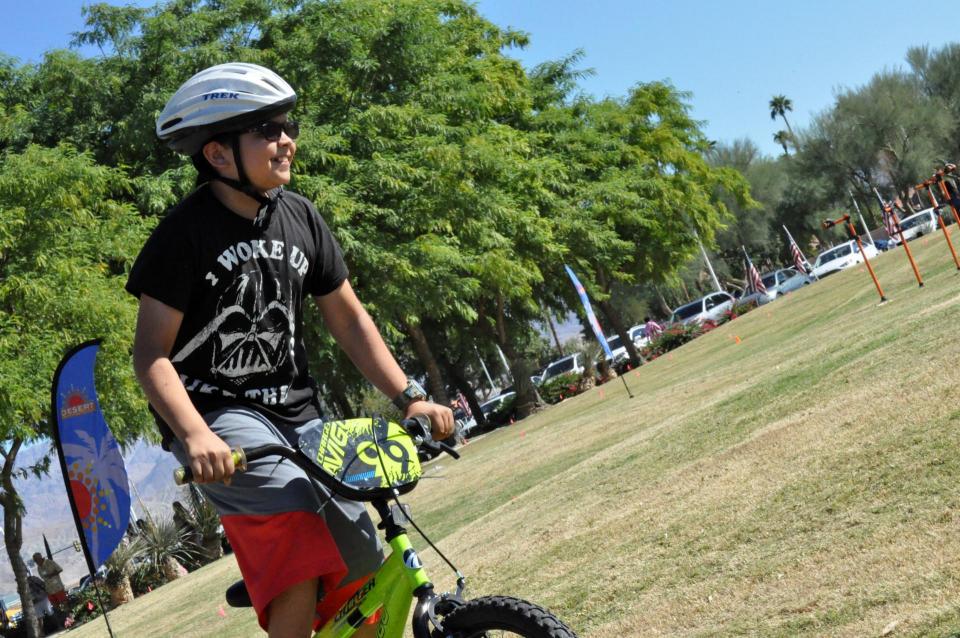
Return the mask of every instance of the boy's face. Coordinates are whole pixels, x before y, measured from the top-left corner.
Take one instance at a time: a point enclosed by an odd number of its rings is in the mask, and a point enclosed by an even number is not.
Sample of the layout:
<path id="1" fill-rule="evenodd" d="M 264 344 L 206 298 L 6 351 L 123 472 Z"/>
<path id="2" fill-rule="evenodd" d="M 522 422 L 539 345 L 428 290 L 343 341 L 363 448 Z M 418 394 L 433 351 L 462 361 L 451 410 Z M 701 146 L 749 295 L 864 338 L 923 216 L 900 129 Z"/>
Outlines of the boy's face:
<path id="1" fill-rule="evenodd" d="M 272 141 L 265 136 L 263 131 L 244 132 L 239 136 L 240 154 L 246 174 L 252 185 L 260 191 L 264 192 L 289 183 L 291 175 L 291 166 L 296 150 L 296 143 L 281 129 L 279 137 Z M 213 162 L 214 166 L 226 177 L 238 180 L 238 174 L 232 150 L 227 147 L 218 145 L 217 154 L 222 162 Z M 287 114 L 282 114 L 270 120 L 281 124 L 287 122 Z"/>

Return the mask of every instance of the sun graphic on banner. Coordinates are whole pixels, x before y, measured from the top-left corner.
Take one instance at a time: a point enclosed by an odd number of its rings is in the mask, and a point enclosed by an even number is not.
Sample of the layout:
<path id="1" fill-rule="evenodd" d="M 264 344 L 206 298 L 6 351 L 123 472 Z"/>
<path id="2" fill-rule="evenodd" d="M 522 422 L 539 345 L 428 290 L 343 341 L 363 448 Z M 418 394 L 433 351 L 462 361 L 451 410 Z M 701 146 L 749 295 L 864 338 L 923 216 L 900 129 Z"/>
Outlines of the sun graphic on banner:
<path id="1" fill-rule="evenodd" d="M 96 411 L 96 403 L 88 398 L 85 392 L 79 389 L 71 388 L 64 394 L 61 406 L 61 418 L 66 419 L 90 413 Z"/>
<path id="2" fill-rule="evenodd" d="M 93 474 L 93 464 L 89 461 L 83 466 L 79 461 L 75 461 L 68 469 L 70 486 L 76 508 L 83 528 L 96 533 L 99 527 L 112 527 L 101 515 L 107 508 L 106 498 L 111 493 L 109 489 L 101 489 L 98 481 Z"/>

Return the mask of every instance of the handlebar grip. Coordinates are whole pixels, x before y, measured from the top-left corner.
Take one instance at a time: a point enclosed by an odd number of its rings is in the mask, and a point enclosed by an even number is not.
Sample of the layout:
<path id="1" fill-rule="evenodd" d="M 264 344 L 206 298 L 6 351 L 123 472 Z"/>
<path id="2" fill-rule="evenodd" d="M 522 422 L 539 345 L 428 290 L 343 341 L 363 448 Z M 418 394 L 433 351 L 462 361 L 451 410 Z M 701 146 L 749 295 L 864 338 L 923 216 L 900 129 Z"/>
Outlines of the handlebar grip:
<path id="1" fill-rule="evenodd" d="M 422 440 L 432 440 L 430 419 L 424 415 L 416 415 L 408 419 L 403 420 L 400 424 L 412 438 Z"/>
<path id="2" fill-rule="evenodd" d="M 174 480 L 177 485 L 180 486 L 193 482 L 193 474 L 192 469 L 188 466 L 182 466 L 174 470 Z M 241 448 L 232 448 L 231 455 L 236 471 L 242 472 L 247 470 L 247 461 L 245 451 Z"/>

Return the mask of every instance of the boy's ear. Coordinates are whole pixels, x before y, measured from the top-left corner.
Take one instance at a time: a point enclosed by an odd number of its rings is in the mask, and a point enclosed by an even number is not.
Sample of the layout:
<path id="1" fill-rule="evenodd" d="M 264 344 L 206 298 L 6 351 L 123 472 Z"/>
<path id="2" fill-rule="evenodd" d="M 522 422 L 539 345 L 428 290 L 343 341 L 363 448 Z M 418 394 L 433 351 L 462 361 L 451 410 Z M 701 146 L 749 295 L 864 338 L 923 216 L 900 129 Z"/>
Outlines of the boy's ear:
<path id="1" fill-rule="evenodd" d="M 205 144 L 202 150 L 203 156 L 213 169 L 226 169 L 233 161 L 233 156 L 231 148 L 215 140 L 211 140 Z"/>

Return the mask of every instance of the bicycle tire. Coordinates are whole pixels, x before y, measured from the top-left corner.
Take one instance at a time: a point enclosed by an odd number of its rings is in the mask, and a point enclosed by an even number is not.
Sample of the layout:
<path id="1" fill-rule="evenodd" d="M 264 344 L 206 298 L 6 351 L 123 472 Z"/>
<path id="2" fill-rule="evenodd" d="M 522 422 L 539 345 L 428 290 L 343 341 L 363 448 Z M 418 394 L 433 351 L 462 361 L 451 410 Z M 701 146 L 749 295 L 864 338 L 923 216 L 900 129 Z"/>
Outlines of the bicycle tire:
<path id="1" fill-rule="evenodd" d="M 524 638 L 577 638 L 575 633 L 566 625 L 547 610 L 535 604 L 515 598 L 502 596 L 489 596 L 470 600 L 458 606 L 444 616 L 442 623 L 445 631 L 433 631 L 432 638 L 498 638 L 502 636 L 516 636 Z M 502 634 L 497 631 L 510 633 Z"/>

